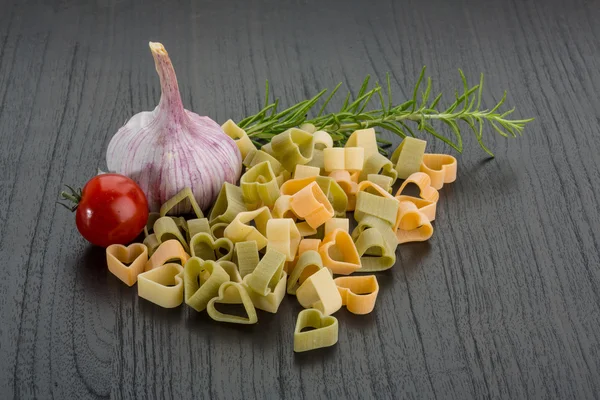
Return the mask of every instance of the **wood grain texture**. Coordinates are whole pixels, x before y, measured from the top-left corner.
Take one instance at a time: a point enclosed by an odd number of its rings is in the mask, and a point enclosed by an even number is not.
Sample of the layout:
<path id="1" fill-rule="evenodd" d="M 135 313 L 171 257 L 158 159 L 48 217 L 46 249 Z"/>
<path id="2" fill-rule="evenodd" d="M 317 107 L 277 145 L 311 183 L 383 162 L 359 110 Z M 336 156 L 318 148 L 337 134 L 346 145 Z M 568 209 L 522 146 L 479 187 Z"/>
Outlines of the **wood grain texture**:
<path id="1" fill-rule="evenodd" d="M 527 398 L 588 399 L 600 397 L 600 97 L 600 3 L 596 1 L 527 0 L 523 1 L 341 1 L 96 1 L 49 0 L 0 3 L 0 269 L 0 387 L 3 398 L 262 398 L 316 399 L 321 398 Z M 442 189 L 435 235 L 429 243 L 400 246 L 397 266 L 379 275 L 381 290 L 375 312 L 359 318 L 341 310 L 339 345 L 319 352 L 293 354 L 292 334 L 299 305 L 289 298 L 276 316 L 260 313 L 258 326 L 240 328 L 218 324 L 186 307 L 166 311 L 138 298 L 136 289 L 125 287 L 106 271 L 103 250 L 89 247 L 76 233 L 73 216 L 54 203 L 63 183 L 82 184 L 104 164 L 107 142 L 131 114 L 155 107 L 161 90 L 146 42 L 163 41 L 174 61 L 186 107 L 221 122 L 254 113 L 262 102 L 265 78 L 285 104 L 296 102 L 342 80 L 356 90 L 366 73 L 382 80 L 390 70 L 396 100 L 408 98 L 421 66 L 426 63 L 438 89 L 450 94 L 459 86 L 458 67 L 475 80 L 483 70 L 486 77 L 485 105 L 498 100 L 506 88 L 521 117 L 536 116 L 521 139 L 507 140 L 486 130 L 486 141 L 498 157 L 489 161 L 469 134 L 459 161 L 459 181 Z M 430 141 L 430 151 L 450 151 L 441 144 Z"/>

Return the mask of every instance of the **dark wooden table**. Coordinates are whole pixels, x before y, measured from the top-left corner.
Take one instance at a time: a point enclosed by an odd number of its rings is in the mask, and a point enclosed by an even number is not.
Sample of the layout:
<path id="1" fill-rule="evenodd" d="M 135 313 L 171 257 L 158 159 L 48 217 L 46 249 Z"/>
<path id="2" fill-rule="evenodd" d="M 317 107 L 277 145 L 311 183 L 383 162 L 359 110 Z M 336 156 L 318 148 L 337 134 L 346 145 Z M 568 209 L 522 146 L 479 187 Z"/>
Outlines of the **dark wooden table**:
<path id="1" fill-rule="evenodd" d="M 289 398 L 532 398 L 579 399 L 598 398 L 600 391 L 600 131 L 600 2 L 596 1 L 346 1 L 96 1 L 0 1 L 0 227 L 0 398 L 7 398 Z M 294 355 L 292 335 L 299 304 L 287 298 L 277 315 L 259 314 L 260 324 L 249 328 L 218 324 L 186 307 L 168 311 L 138 298 L 136 287 L 128 288 L 107 272 L 103 250 L 90 247 L 77 233 L 72 215 L 55 204 L 63 183 L 81 185 L 105 164 L 105 150 L 112 135 L 134 113 L 153 108 L 159 99 L 159 86 L 147 41 L 163 41 L 174 61 L 186 106 L 219 122 L 256 112 L 262 102 L 265 78 L 286 105 L 343 81 L 356 91 L 366 73 L 382 81 L 389 70 L 396 100 L 408 99 L 421 67 L 426 64 L 436 86 L 451 96 L 460 85 L 458 67 L 475 82 L 483 71 L 487 79 L 483 103 L 491 105 L 508 89 L 508 105 L 516 105 L 518 117 L 537 117 L 520 139 L 504 139 L 487 128 L 484 139 L 498 156 L 489 161 L 471 134 L 465 134 L 465 151 L 459 158 L 459 180 L 443 188 L 433 238 L 427 243 L 400 246 L 397 266 L 380 276 L 381 292 L 374 313 L 360 318 L 341 310 L 339 344 L 322 351 Z M 432 140 L 430 151 L 451 151 Z"/>

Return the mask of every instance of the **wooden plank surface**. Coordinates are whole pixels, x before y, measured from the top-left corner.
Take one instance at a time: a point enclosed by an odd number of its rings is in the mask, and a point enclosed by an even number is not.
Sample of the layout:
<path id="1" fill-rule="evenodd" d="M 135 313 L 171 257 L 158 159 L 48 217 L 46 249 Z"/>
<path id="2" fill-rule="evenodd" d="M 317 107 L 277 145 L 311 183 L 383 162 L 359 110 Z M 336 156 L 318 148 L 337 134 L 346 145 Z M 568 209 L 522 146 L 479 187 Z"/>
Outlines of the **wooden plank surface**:
<path id="1" fill-rule="evenodd" d="M 600 98 L 600 2 L 592 1 L 529 0 L 525 1 L 355 1 L 90 1 L 5 1 L 0 8 L 0 266 L 0 387 L 3 398 L 306 398 L 598 398 L 600 391 Z M 161 92 L 147 44 L 149 40 L 164 42 L 176 67 L 185 106 L 220 122 L 254 113 L 262 103 L 265 78 L 285 104 L 296 102 L 343 81 L 356 91 L 366 73 L 382 81 L 389 70 L 396 100 L 407 99 L 423 64 L 427 65 L 436 87 L 451 96 L 459 86 L 458 67 L 475 82 L 483 71 L 486 78 L 485 104 L 492 105 L 508 89 L 508 101 L 521 117 L 536 117 L 522 138 L 507 140 L 487 130 L 484 137 L 497 156 L 489 161 L 470 134 L 465 137 L 465 151 L 459 158 L 459 180 L 442 190 L 434 237 L 427 243 L 400 246 L 397 266 L 379 276 L 382 289 L 373 314 L 359 318 L 341 310 L 338 346 L 309 354 L 293 354 L 292 334 L 299 305 L 290 297 L 276 316 L 260 313 L 258 326 L 239 328 L 216 323 L 186 307 L 166 311 L 138 298 L 136 289 L 125 287 L 106 271 L 103 249 L 89 247 L 75 229 L 73 216 L 54 203 L 63 183 L 81 185 L 104 164 L 108 140 L 133 113 L 154 108 Z M 450 151 L 446 146 L 430 141 L 431 151 Z"/>

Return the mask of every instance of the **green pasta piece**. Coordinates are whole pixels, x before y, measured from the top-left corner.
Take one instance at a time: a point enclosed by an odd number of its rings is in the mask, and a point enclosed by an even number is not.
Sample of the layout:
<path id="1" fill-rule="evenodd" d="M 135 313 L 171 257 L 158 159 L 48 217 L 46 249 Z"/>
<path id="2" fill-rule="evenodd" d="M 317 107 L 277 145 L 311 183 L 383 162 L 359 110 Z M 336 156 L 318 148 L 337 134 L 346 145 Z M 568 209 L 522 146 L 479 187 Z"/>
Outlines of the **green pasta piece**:
<path id="1" fill-rule="evenodd" d="M 173 197 L 165 202 L 160 208 L 160 216 L 162 217 L 166 216 L 169 212 L 174 211 L 179 214 L 178 209 L 181 202 L 188 200 L 190 204 L 193 211 L 197 218 L 203 218 L 204 216 L 193 194 L 192 190 L 188 186 L 179 192 Z"/>
<path id="2" fill-rule="evenodd" d="M 148 257 L 151 257 L 155 250 L 159 247 L 160 243 L 158 239 L 154 233 L 153 233 L 149 235 L 144 239 L 143 243 L 148 249 Z"/>
<path id="3" fill-rule="evenodd" d="M 148 216 L 148 218 L 144 231 L 146 237 L 153 233 L 153 230 L 154 224 L 159 217 L 160 219 L 160 213 L 156 212 L 150 212 Z"/>
<path id="4" fill-rule="evenodd" d="M 262 296 L 266 296 L 270 292 L 272 292 L 280 280 L 282 275 L 286 259 L 285 255 L 275 250 L 269 249 L 258 264 L 252 273 L 246 278 L 246 282 L 250 289 Z"/>
<path id="5" fill-rule="evenodd" d="M 293 270 L 287 283 L 287 293 L 290 294 L 295 295 L 297 290 L 301 283 L 300 279 L 304 272 L 306 271 L 310 272 L 311 270 L 315 272 L 323 268 L 322 259 L 318 252 L 313 250 L 309 250 L 301 254 Z"/>
<path id="6" fill-rule="evenodd" d="M 198 219 L 191 219 L 187 221 L 187 232 L 189 240 L 197 234 L 200 233 L 206 233 L 212 236 L 211 229 L 210 230 L 209 220 L 206 218 L 200 218 Z"/>
<path id="7" fill-rule="evenodd" d="M 306 164 L 312 159 L 313 147 L 313 135 L 305 131 L 295 128 L 291 128 L 286 131 L 274 136 L 271 140 L 272 155 L 279 160 L 286 170 L 293 174 L 296 165 L 301 164 Z"/>
<path id="8" fill-rule="evenodd" d="M 294 352 L 302 352 L 320 348 L 332 346 L 338 342 L 338 320 L 332 316 L 324 316 L 318 309 L 306 309 L 301 311 L 298 315 L 294 333 Z M 311 327 L 315 329 L 302 332 L 303 328 Z"/>
<path id="9" fill-rule="evenodd" d="M 207 309 L 207 313 L 213 320 L 221 322 L 240 324 L 252 324 L 257 323 L 258 319 L 256 311 L 251 299 L 243 285 L 235 282 L 224 282 L 219 288 L 218 293 L 218 297 L 213 298 L 208 302 Z M 247 318 L 222 313 L 215 308 L 217 303 L 232 304 L 242 304 L 247 314 Z M 231 293 L 237 293 L 237 298 L 235 298 L 235 294 Z"/>
<path id="10" fill-rule="evenodd" d="M 262 150 L 254 150 L 249 153 L 245 158 L 243 164 L 246 168 L 250 168 L 254 166 L 263 162 L 268 162 L 270 165 L 275 175 L 279 175 L 285 171 L 285 169 L 281 163 L 274 157 L 266 152 Z"/>
<path id="11" fill-rule="evenodd" d="M 247 282 L 251 275 L 247 275 L 243 280 L 243 284 L 255 307 L 257 309 L 272 313 L 276 313 L 286 293 L 286 286 L 287 274 L 283 270 L 280 280 L 268 294 L 264 296 L 258 293 L 257 293 L 248 286 Z"/>
<path id="12" fill-rule="evenodd" d="M 213 239 L 212 235 L 207 233 L 202 232 L 195 235 L 190 241 L 190 249 L 192 257 L 198 257 L 204 260 L 220 261 L 223 260 L 232 260 L 234 246 L 230 239 L 225 238 Z"/>
<path id="13" fill-rule="evenodd" d="M 199 312 L 204 310 L 210 300 L 218 295 L 218 290 L 222 283 L 229 281 L 229 276 L 225 270 L 217 263 L 213 261 L 205 261 L 197 257 L 191 257 L 186 263 L 184 267 L 184 283 L 185 303 Z"/>
<path id="14" fill-rule="evenodd" d="M 182 245 L 185 251 L 189 253 L 189 248 L 188 244 L 186 240 L 183 236 L 175 221 L 170 217 L 161 217 L 155 222 L 154 226 L 154 230 L 157 240 L 161 243 L 171 239 L 175 239 L 179 241 Z"/>
<path id="15" fill-rule="evenodd" d="M 391 186 L 395 183 L 398 177 L 398 173 L 395 168 L 393 163 L 386 157 L 378 153 L 375 153 L 366 160 L 362 170 L 359 176 L 359 182 L 361 182 L 368 179 L 368 174 L 378 174 L 390 177 L 392 180 Z"/>
<path id="16" fill-rule="evenodd" d="M 241 176 L 240 183 L 244 202 L 248 210 L 254 210 L 262 206 L 272 207 L 277 199 L 280 195 L 279 187 L 276 176 L 273 171 L 269 162 L 265 161 L 254 166 L 248 170 Z"/>
<path id="17" fill-rule="evenodd" d="M 224 236 L 224 231 L 226 227 L 230 224 L 225 222 L 220 222 L 212 225 L 210 230 L 212 235 L 215 239 L 223 238 Z"/>
<path id="18" fill-rule="evenodd" d="M 187 237 L 188 229 L 187 223 L 184 217 L 178 216 L 180 217 L 171 216 L 171 217 L 182 234 L 183 235 L 184 233 Z"/>
<path id="19" fill-rule="evenodd" d="M 209 222 L 211 226 L 217 223 L 230 223 L 238 213 L 247 211 L 242 195 L 242 188 L 227 182 L 224 183 L 209 215 Z"/>
<path id="20" fill-rule="evenodd" d="M 389 193 L 391 193 L 392 187 L 394 181 L 391 177 L 384 175 L 372 174 L 368 174 L 367 176 L 367 180 L 376 184 L 385 190 Z"/>
<path id="21" fill-rule="evenodd" d="M 307 165 L 320 168 L 320 172 L 321 174 L 325 174 L 324 163 L 324 151 L 321 149 L 315 149 L 317 148 L 313 149 L 312 159 L 305 165 Z"/>
<path id="22" fill-rule="evenodd" d="M 395 164 L 395 168 L 398 173 L 398 178 L 403 179 L 407 179 L 412 173 L 421 171 L 420 169 L 427 142 L 413 137 L 405 137 L 399 146 L 393 153 L 390 161 Z"/>
<path id="23" fill-rule="evenodd" d="M 357 192 L 356 207 L 354 216 L 357 221 L 362 220 L 367 215 L 371 215 L 382 219 L 392 225 L 396 223 L 398 212 L 398 201 L 393 198 L 388 198 L 375 195 L 364 191 Z"/>
<path id="24" fill-rule="evenodd" d="M 387 222 L 381 219 L 371 215 L 367 215 L 360 221 L 358 223 L 351 235 L 353 239 L 356 243 L 361 233 L 370 228 L 374 228 L 380 232 L 384 239 L 388 247 L 394 249 L 398 246 L 398 241 L 395 233 L 391 225 Z M 366 254 L 375 255 L 379 255 L 371 252 L 367 250 Z"/>
<path id="25" fill-rule="evenodd" d="M 235 261 L 238 265 L 240 275 L 243 278 L 254 271 L 259 262 L 259 257 L 258 248 L 255 240 L 249 241 L 239 242 L 235 244 L 235 248 L 234 255 Z"/>
<path id="26" fill-rule="evenodd" d="M 397 246 L 397 241 L 395 247 L 391 248 L 389 247 L 380 231 L 374 228 L 370 228 L 363 231 L 359 236 L 355 243 L 358 252 L 361 258 L 361 267 L 357 272 L 361 273 L 366 272 L 373 272 L 386 270 L 392 267 L 396 261 L 395 251 Z M 367 255 L 370 249 L 371 256 Z"/>
<path id="27" fill-rule="evenodd" d="M 348 200 L 348 198 L 346 194 L 339 184 L 332 178 L 328 177 L 320 176 L 316 178 L 317 185 L 318 184 L 328 198 L 334 209 L 335 217 L 346 217 L 346 211 Z"/>
<path id="28" fill-rule="evenodd" d="M 242 278 L 240 274 L 237 266 L 234 262 L 226 260 L 219 260 L 221 261 L 217 261 L 217 262 L 229 276 L 229 280 L 233 282 L 241 283 L 242 282 Z"/>

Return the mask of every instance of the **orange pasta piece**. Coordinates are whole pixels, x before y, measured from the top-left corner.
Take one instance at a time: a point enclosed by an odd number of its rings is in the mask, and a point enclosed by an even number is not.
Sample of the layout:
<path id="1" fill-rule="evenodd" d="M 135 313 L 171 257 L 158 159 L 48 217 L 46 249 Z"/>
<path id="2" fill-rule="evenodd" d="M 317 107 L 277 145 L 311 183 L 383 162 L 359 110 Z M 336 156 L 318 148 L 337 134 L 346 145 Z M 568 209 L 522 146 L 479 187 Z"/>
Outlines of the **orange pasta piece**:
<path id="1" fill-rule="evenodd" d="M 293 212 L 301 218 L 305 219 L 308 224 L 313 228 L 317 228 L 334 215 L 334 211 L 332 206 L 327 197 L 316 182 L 313 182 L 293 195 L 290 203 Z"/>
<path id="2" fill-rule="evenodd" d="M 346 232 L 340 229 L 336 229 L 325 236 L 319 250 L 321 256 L 323 261 L 323 265 L 331 270 L 335 274 L 347 275 L 360 269 L 361 267 L 360 257 L 351 236 Z"/>
<path id="3" fill-rule="evenodd" d="M 457 169 L 457 162 L 456 158 L 450 155 L 442 154 L 424 154 L 420 168 L 420 171 L 425 173 L 431 178 L 431 186 L 438 190 L 442 188 L 445 183 L 450 183 L 456 181 Z"/>
<path id="4" fill-rule="evenodd" d="M 187 262 L 190 257 L 185 251 L 183 247 L 179 241 L 175 239 L 171 239 L 164 242 L 158 247 L 152 256 L 145 265 L 145 271 L 149 271 L 155 268 L 159 267 L 172 260 L 178 260 L 183 265 Z"/>
<path id="5" fill-rule="evenodd" d="M 145 265 L 148 260 L 148 249 L 144 244 L 134 243 L 126 247 L 117 243 L 109 246 L 106 250 L 107 263 L 109 271 L 130 287 L 137 282 L 138 275 L 144 271 Z"/>
<path id="6" fill-rule="evenodd" d="M 342 299 L 342 304 L 346 306 L 351 313 L 362 315 L 370 313 L 374 308 L 379 290 L 378 282 L 375 275 L 367 275 L 363 276 L 357 276 L 339 277 L 334 280 Z"/>

